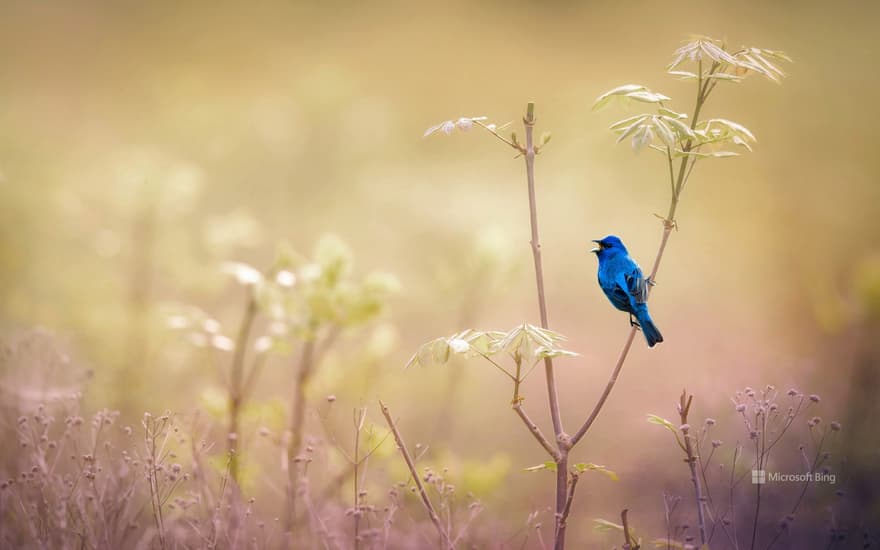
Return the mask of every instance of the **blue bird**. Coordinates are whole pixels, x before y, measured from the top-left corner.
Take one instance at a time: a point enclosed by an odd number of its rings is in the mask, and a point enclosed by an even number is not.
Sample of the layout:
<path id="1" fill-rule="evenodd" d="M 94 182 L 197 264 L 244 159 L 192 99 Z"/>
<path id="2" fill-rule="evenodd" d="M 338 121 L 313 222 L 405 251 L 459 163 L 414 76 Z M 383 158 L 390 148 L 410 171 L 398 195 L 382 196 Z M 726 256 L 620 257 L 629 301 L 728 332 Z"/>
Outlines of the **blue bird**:
<path id="1" fill-rule="evenodd" d="M 600 240 L 593 240 L 599 246 L 591 250 L 598 257 L 598 279 L 600 287 L 613 305 L 618 309 L 629 313 L 631 326 L 640 326 L 650 348 L 664 339 L 651 318 L 647 309 L 648 285 L 653 283 L 645 279 L 641 270 L 634 260 L 630 257 L 625 246 L 617 236 L 610 235 Z M 632 321 L 633 315 L 638 322 Z"/>

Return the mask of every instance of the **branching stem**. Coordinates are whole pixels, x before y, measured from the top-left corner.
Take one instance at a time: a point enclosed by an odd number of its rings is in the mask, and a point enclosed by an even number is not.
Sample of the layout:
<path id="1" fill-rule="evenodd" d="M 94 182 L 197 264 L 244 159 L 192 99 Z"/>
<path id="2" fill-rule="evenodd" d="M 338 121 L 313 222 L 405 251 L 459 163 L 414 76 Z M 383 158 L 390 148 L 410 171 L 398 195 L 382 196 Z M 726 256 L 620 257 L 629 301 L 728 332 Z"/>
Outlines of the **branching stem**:
<path id="1" fill-rule="evenodd" d="M 450 549 L 452 546 L 447 532 L 440 521 L 440 517 L 437 513 L 424 487 L 416 469 L 414 462 L 402 438 L 388 407 L 381 400 L 379 404 L 384 417 L 395 439 L 398 449 L 403 457 L 410 472 L 412 478 L 415 483 L 423 504 L 427 512 L 432 523 L 438 532 L 444 548 Z"/>
<path id="2" fill-rule="evenodd" d="M 655 281 L 671 232 L 676 226 L 676 212 L 684 185 L 689 177 L 696 159 L 690 158 L 687 154 L 683 155 L 677 173 L 673 170 L 672 153 L 668 152 L 667 157 L 671 188 L 670 206 L 666 217 L 663 221 L 663 232 L 658 250 L 649 277 L 650 281 Z M 621 370 L 630 350 L 637 331 L 636 327 L 632 327 L 629 333 L 606 386 L 588 418 L 571 439 L 572 447 L 580 441 L 593 424 L 617 381 Z M 700 67 L 694 113 L 691 119 L 691 131 L 696 127 L 700 113 L 706 101 L 711 90 L 709 78 L 704 79 L 701 64 Z M 683 146 L 682 150 L 686 153 L 692 149 L 694 140 L 688 140 Z M 713 64 L 706 76 L 713 74 L 719 67 L 718 62 Z M 651 286 L 647 288 L 650 293 Z"/>
<path id="3" fill-rule="evenodd" d="M 690 407 L 693 399 L 693 395 L 687 395 L 686 391 L 683 390 L 678 407 L 684 440 L 686 459 L 691 475 L 691 480 L 694 487 L 695 498 L 697 507 L 698 523 L 701 545 L 705 546 L 707 543 L 704 512 L 704 500 L 701 482 L 697 472 L 697 467 L 698 459 L 696 455 L 693 443 L 693 439 L 689 432 L 691 428 L 685 428 L 688 424 L 688 419 Z"/>

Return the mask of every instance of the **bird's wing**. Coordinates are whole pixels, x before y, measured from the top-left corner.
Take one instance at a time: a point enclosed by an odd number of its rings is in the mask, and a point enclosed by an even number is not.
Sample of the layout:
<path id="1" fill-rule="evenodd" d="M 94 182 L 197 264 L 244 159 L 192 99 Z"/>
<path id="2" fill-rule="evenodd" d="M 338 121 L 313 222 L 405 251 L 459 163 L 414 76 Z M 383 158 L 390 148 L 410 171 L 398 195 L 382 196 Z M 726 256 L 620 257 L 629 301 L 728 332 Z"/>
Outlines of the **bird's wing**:
<path id="1" fill-rule="evenodd" d="M 621 310 L 627 311 L 631 307 L 630 300 L 625 284 L 625 280 L 615 280 L 613 285 L 606 289 L 606 294 L 615 307 Z"/>
<path id="2" fill-rule="evenodd" d="M 637 265 L 633 264 L 632 269 L 628 270 L 624 275 L 625 287 L 632 298 L 635 304 L 643 304 L 647 302 L 648 294 L 648 289 L 646 281 L 640 269 Z"/>

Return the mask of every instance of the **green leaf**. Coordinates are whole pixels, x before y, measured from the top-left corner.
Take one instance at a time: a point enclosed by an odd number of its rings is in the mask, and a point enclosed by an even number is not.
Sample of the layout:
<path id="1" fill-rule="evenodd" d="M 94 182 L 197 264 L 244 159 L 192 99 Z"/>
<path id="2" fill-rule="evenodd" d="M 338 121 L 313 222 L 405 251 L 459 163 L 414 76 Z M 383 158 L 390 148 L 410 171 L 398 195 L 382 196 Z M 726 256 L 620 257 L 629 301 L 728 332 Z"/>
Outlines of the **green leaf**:
<path id="1" fill-rule="evenodd" d="M 686 80 L 697 79 L 698 75 L 692 72 L 686 71 L 681 71 L 669 70 L 668 74 L 680 77 L 682 80 Z"/>
<path id="2" fill-rule="evenodd" d="M 708 61 L 717 62 L 723 64 L 736 64 L 737 60 L 720 46 L 718 45 L 717 41 L 706 37 L 697 37 L 675 51 L 673 61 L 668 65 L 667 70 L 671 71 L 681 64 L 686 61 L 696 62 L 703 61 Z"/>
<path id="3" fill-rule="evenodd" d="M 660 106 L 658 109 L 658 113 L 667 117 L 670 117 L 674 119 L 686 119 L 689 117 L 684 113 L 680 113 L 665 107 Z"/>
<path id="4" fill-rule="evenodd" d="M 676 137 L 669 125 L 668 125 L 659 117 L 656 116 L 652 118 L 653 125 L 664 144 L 671 149 L 674 148 L 676 141 Z"/>
<path id="5" fill-rule="evenodd" d="M 535 349 L 542 347 L 551 349 L 555 348 L 556 343 L 564 341 L 566 338 L 562 335 L 553 331 L 532 325 L 527 323 L 523 323 L 500 337 L 496 344 L 498 349 L 503 350 L 513 355 L 519 354 L 524 357 L 533 355 Z"/>
<path id="6" fill-rule="evenodd" d="M 643 91 L 637 91 L 626 94 L 624 97 L 647 103 L 659 103 L 665 101 L 669 101 L 671 98 L 662 94 L 645 90 Z"/>
<path id="7" fill-rule="evenodd" d="M 276 270 L 292 270 L 297 268 L 301 265 L 306 262 L 306 259 L 295 250 L 289 242 L 281 241 L 276 248 L 275 259 L 273 266 Z"/>
<path id="8" fill-rule="evenodd" d="M 553 461 L 548 461 L 538 465 L 530 467 L 524 468 L 524 471 L 531 472 L 546 470 L 554 472 L 558 471 L 557 470 L 557 464 Z"/>
<path id="9" fill-rule="evenodd" d="M 538 358 L 545 358 L 568 357 L 576 357 L 580 355 L 578 353 L 562 349 L 553 349 L 549 348 L 539 347 L 534 354 Z"/>
<path id="10" fill-rule="evenodd" d="M 616 142 L 619 143 L 632 135 L 641 128 L 644 124 L 645 119 L 649 118 L 649 116 L 645 115 L 630 126 L 622 130 Z"/>
<path id="11" fill-rule="evenodd" d="M 737 62 L 736 66 L 742 69 L 746 73 L 750 70 L 759 73 L 774 82 L 779 83 L 786 74 L 769 60 L 791 62 L 791 58 L 782 52 L 757 48 L 745 48 L 739 52 L 735 56 Z"/>
<path id="12" fill-rule="evenodd" d="M 638 152 L 644 147 L 652 143 L 654 136 L 654 132 L 649 124 L 643 124 L 637 132 L 633 135 L 631 145 L 634 151 Z"/>
<path id="13" fill-rule="evenodd" d="M 694 138 L 695 134 L 687 124 L 683 123 L 680 119 L 667 116 L 661 116 L 662 119 L 672 127 L 681 139 L 688 138 Z"/>
<path id="14" fill-rule="evenodd" d="M 565 336 L 557 332 L 530 324 L 526 324 L 525 328 L 528 334 L 533 338 L 535 342 L 544 345 L 550 345 L 567 340 Z"/>
<path id="15" fill-rule="evenodd" d="M 753 133 L 744 126 L 738 123 L 725 119 L 716 118 L 709 121 L 710 126 L 713 123 L 725 126 L 735 133 L 748 139 L 753 142 L 755 142 L 756 138 Z"/>
<path id="16" fill-rule="evenodd" d="M 337 285 L 343 278 L 349 274 L 353 261 L 353 255 L 349 246 L 340 238 L 331 234 L 321 236 L 315 247 L 314 258 L 318 265 L 322 268 L 321 273 L 324 280 L 331 287 Z"/>
<path id="17" fill-rule="evenodd" d="M 418 351 L 411 357 L 406 366 L 408 368 L 412 366 L 426 366 L 444 364 L 448 361 L 452 351 L 448 343 L 447 338 L 438 338 L 432 340 L 420 347 Z"/>
<path id="18" fill-rule="evenodd" d="M 672 433 L 677 435 L 677 430 L 675 426 L 669 421 L 663 418 L 653 414 L 647 414 L 647 421 L 650 423 L 662 426 L 666 428 L 672 432 Z"/>
<path id="19" fill-rule="evenodd" d="M 609 128 L 612 130 L 620 130 L 623 128 L 627 128 L 634 122 L 641 122 L 652 115 L 646 114 L 637 115 L 623 119 L 613 124 Z"/>
<path id="20" fill-rule="evenodd" d="M 743 77 L 732 74 L 721 72 L 717 72 L 707 76 L 706 78 L 720 80 L 739 82 L 743 79 L 741 78 Z"/>
<path id="21" fill-rule="evenodd" d="M 718 46 L 714 41 L 707 39 L 702 39 L 698 41 L 700 50 L 705 54 L 705 56 L 719 63 L 735 64 L 736 60 L 730 53 L 726 52 L 723 48 Z"/>
<path id="22" fill-rule="evenodd" d="M 734 144 L 741 146 L 745 148 L 749 151 L 751 152 L 753 148 L 749 145 L 750 144 L 738 136 L 733 136 L 732 140 Z"/>
<path id="23" fill-rule="evenodd" d="M 592 108 L 595 111 L 600 109 L 606 105 L 613 97 L 639 91 L 647 90 L 647 88 L 641 85 L 630 84 L 626 85 L 620 86 L 608 91 L 601 95 L 596 99 Z"/>
<path id="24" fill-rule="evenodd" d="M 623 526 L 610 521 L 599 518 L 596 518 L 593 520 L 594 524 L 594 529 L 599 532 L 623 531 Z"/>
<path id="25" fill-rule="evenodd" d="M 540 137 L 540 138 L 539 142 L 541 146 L 543 146 L 550 142 L 552 138 L 552 134 L 549 132 L 543 132 Z"/>
<path id="26" fill-rule="evenodd" d="M 671 99 L 662 94 L 650 90 L 646 87 L 639 85 L 631 85 L 617 87 L 599 96 L 594 103 L 593 108 L 594 111 L 602 108 L 610 101 L 616 97 L 650 103 L 657 103 Z"/>
<path id="27" fill-rule="evenodd" d="M 700 145 L 704 145 L 716 143 L 732 143 L 751 151 L 750 142 L 757 141 L 753 133 L 741 124 L 725 119 L 710 119 L 700 123 L 699 128 L 694 131 L 699 140 Z"/>
<path id="28" fill-rule="evenodd" d="M 490 355 L 500 351 L 498 347 L 498 341 L 503 337 L 504 333 L 499 331 L 489 331 L 487 332 L 472 332 L 467 336 L 464 339 L 468 341 L 473 349 L 478 352 L 483 354 Z"/>
<path id="29" fill-rule="evenodd" d="M 590 463 L 578 463 L 574 465 L 574 469 L 579 473 L 583 473 L 587 471 L 595 471 L 604 474 L 614 481 L 618 481 L 619 479 L 618 475 L 614 471 L 610 470 L 603 466 Z"/>

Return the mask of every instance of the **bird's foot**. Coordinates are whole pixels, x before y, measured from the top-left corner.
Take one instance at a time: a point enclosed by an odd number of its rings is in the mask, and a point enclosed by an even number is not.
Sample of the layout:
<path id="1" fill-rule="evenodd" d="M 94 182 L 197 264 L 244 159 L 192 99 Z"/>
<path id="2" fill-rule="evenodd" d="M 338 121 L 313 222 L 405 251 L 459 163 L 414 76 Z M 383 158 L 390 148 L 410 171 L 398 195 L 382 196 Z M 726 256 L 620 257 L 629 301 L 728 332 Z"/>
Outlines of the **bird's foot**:
<path id="1" fill-rule="evenodd" d="M 656 286 L 657 284 L 652 277 L 651 278 L 650 276 L 646 278 L 645 281 L 648 286 Z"/>
<path id="2" fill-rule="evenodd" d="M 631 313 L 629 317 L 630 326 L 636 328 L 641 329 L 641 327 L 639 323 L 634 317 Z"/>

